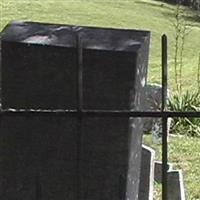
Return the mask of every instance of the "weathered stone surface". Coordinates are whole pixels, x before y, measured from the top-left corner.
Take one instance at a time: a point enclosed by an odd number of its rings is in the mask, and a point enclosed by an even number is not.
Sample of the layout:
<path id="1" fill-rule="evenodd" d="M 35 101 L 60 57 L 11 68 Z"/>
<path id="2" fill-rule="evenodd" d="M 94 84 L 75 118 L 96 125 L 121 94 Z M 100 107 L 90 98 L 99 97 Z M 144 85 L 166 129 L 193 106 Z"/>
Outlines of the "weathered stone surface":
<path id="1" fill-rule="evenodd" d="M 63 198 L 72 199 L 102 200 L 102 198 L 106 200 L 114 199 L 119 200 L 127 198 L 132 199 L 138 199 L 139 173 L 140 175 L 141 133 L 142 127 L 141 120 L 132 122 L 127 118 L 87 118 L 83 119 L 82 124 L 79 130 L 77 129 L 79 121 L 76 117 L 57 116 L 59 114 L 50 114 L 50 115 L 39 113 L 29 116 L 20 113 L 1 117 L 0 138 L 1 158 L 2 158 L 0 175 L 1 183 L 1 189 L 0 194 L 3 200 L 17 198 L 25 200 L 31 200 L 36 198 L 38 187 L 37 182 L 39 185 L 39 194 L 43 200 L 62 200 Z"/>
<path id="2" fill-rule="evenodd" d="M 154 167 L 155 151 L 149 147 L 148 147 L 144 145 L 142 147 L 141 167 L 140 179 L 139 194 L 139 200 L 153 200 L 153 194 L 154 176 Z"/>
<path id="3" fill-rule="evenodd" d="M 162 183 L 162 162 L 160 161 L 155 161 L 155 165 L 154 170 L 155 168 L 154 174 L 154 178 L 156 182 L 161 183 Z M 171 171 L 172 169 L 172 164 L 170 163 L 168 163 L 168 171 Z"/>
<path id="4" fill-rule="evenodd" d="M 37 180 L 39 183 L 41 199 L 48 200 L 50 199 L 55 200 L 60 200 L 64 199 L 75 200 L 77 195 L 77 160 L 76 162 L 77 154 L 77 122 L 76 118 L 71 118 L 55 115 L 46 116 L 39 113 L 32 116 L 28 115 L 28 116 L 21 114 L 16 114 L 9 116 L 5 115 L 1 116 L 0 137 L 0 156 L 1 158 L 0 169 L 1 190 L 0 195 L 2 200 L 11 200 L 15 199 L 28 200 L 36 200 Z"/>
<path id="5" fill-rule="evenodd" d="M 130 91 L 133 90 L 133 87 L 135 79 L 135 73 L 136 68 L 130 66 L 136 66 L 137 57 L 136 53 L 119 51 L 120 52 L 104 51 L 98 51 L 86 50 L 83 55 L 83 60 L 84 64 L 83 69 L 83 107 L 88 109 L 117 110 L 128 110 L 130 107 Z"/>
<path id="6" fill-rule="evenodd" d="M 138 132 L 134 132 L 135 136 L 132 142 L 135 148 L 135 152 L 131 151 L 130 142 L 130 138 L 133 133 L 129 129 L 129 118 L 113 118 L 109 117 L 107 118 L 91 118 L 83 120 L 82 135 L 81 142 L 82 140 L 81 149 L 81 162 L 80 166 L 81 174 L 80 172 L 81 180 L 81 199 L 93 200 L 99 199 L 103 199 L 107 200 L 114 199 L 118 200 L 125 199 L 126 191 L 127 177 L 130 176 L 130 181 L 134 181 L 138 181 L 138 175 L 136 172 L 139 168 L 138 164 L 140 157 L 139 158 L 141 147 L 141 136 Z M 134 157 L 135 161 L 131 167 L 134 171 L 134 174 L 129 173 L 130 168 L 129 165 L 129 153 L 133 154 L 133 153 L 138 155 L 138 157 Z M 132 188 L 133 195 L 137 195 L 137 182 L 136 182 Z M 134 125 L 139 125 L 138 123 Z"/>
<path id="7" fill-rule="evenodd" d="M 77 79 L 77 73 L 76 68 L 77 58 L 75 46 L 72 33 L 66 29 L 58 26 L 50 26 L 48 29 L 46 26 L 38 24 L 14 23 L 7 26 L 2 33 L 2 108 L 29 109 L 75 109 L 77 106 L 77 95 L 76 91 L 77 83 L 75 80 Z"/>
<path id="8" fill-rule="evenodd" d="M 168 163 L 168 170 L 167 174 L 168 186 L 168 193 L 167 191 L 168 199 L 171 200 L 185 200 L 185 195 L 184 182 L 183 177 L 182 170 L 175 170 L 173 169 L 173 165 L 170 163 Z M 154 180 L 159 183 L 162 183 L 162 162 L 156 161 L 155 164 L 155 173 Z"/>
<path id="9" fill-rule="evenodd" d="M 154 112 L 161 110 L 162 98 L 162 86 L 157 84 L 148 84 L 145 86 L 144 99 L 144 110 L 147 111 L 156 111 Z M 162 119 L 160 118 L 143 118 L 144 122 L 144 126 L 143 129 L 144 133 L 152 133 L 153 137 L 153 142 L 156 144 L 161 144 L 162 142 Z M 172 121 L 172 118 L 168 118 L 167 123 L 167 135 L 169 135 Z M 170 96 L 170 92 L 168 89 L 167 94 L 167 100 Z M 169 141 L 169 136 L 168 139 Z"/>
<path id="10" fill-rule="evenodd" d="M 187 199 L 185 197 L 185 192 L 184 188 L 183 179 L 182 171 L 180 170 L 173 170 L 168 172 L 168 199 L 171 200 L 183 200 Z"/>
<path id="11" fill-rule="evenodd" d="M 126 194 L 125 199 L 127 199 L 134 200 L 134 199 L 138 200 L 139 190 L 140 177 L 141 161 L 141 156 L 142 148 L 141 150 L 142 144 L 142 129 L 143 125 L 142 120 L 141 118 L 137 118 L 133 119 L 130 119 L 130 123 L 129 128 L 130 126 L 129 132 L 129 153 L 128 160 L 129 158 L 128 167 L 126 181 Z"/>
<path id="12" fill-rule="evenodd" d="M 2 56 L 1 51 L 1 31 L 0 33 L 0 76 L 1 74 L 1 68 L 2 60 L 1 62 L 2 58 L 1 54 Z M 0 77 L 0 110 L 1 108 L 1 75 Z"/>
<path id="13" fill-rule="evenodd" d="M 130 134 L 128 130 L 129 126 L 129 120 L 124 118 L 120 118 L 116 119 L 108 117 L 110 118 L 96 118 L 84 119 L 82 127 L 83 132 L 81 140 L 82 140 L 81 149 L 81 162 L 80 166 L 81 174 L 80 172 L 81 184 L 81 199 L 93 200 L 96 199 L 103 199 L 107 200 L 112 199 L 121 200 L 119 199 L 124 199 L 126 190 L 126 181 L 128 166 L 128 156 L 129 148 L 128 143 L 129 143 L 128 139 Z M 116 125 L 113 127 L 114 123 Z"/>
<path id="14" fill-rule="evenodd" d="M 144 100 L 144 110 L 147 111 L 156 111 L 160 110 L 161 106 L 161 101 L 162 99 L 161 94 L 162 88 L 160 85 L 156 84 L 148 84 L 145 86 L 145 90 L 144 95 L 145 93 Z M 144 133 L 150 133 L 154 132 L 155 134 L 155 126 L 157 126 L 159 119 L 153 118 L 144 118 L 144 125 L 143 129 Z M 159 137 L 155 141 L 160 140 L 160 137 Z M 160 133 L 156 134 L 157 135 Z"/>

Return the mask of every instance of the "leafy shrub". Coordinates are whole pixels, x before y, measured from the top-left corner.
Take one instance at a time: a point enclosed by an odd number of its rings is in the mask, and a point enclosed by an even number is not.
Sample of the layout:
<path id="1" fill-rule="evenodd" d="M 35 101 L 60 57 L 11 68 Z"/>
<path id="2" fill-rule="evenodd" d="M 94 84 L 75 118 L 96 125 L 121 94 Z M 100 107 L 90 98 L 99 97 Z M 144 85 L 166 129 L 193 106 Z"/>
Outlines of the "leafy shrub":
<path id="1" fill-rule="evenodd" d="M 200 111 L 200 92 L 196 91 L 192 92 L 186 91 L 184 94 L 180 95 L 179 93 L 175 94 L 169 99 L 168 104 L 168 109 L 171 111 L 196 111 Z M 189 118 L 183 117 L 185 118 L 174 118 L 171 131 L 176 134 L 181 134 L 185 135 L 192 136 L 200 137 L 200 118 Z"/>

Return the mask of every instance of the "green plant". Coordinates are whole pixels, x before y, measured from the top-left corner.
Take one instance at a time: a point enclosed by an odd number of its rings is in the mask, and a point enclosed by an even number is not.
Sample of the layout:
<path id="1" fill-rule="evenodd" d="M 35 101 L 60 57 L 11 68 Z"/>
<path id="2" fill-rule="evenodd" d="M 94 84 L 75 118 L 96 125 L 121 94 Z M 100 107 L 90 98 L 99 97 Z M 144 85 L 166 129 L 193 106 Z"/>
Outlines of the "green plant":
<path id="1" fill-rule="evenodd" d="M 192 92 L 186 91 L 185 93 L 181 95 L 178 93 L 175 94 L 169 99 L 168 104 L 168 109 L 171 111 L 180 111 L 178 112 L 185 111 L 200 111 L 200 95 L 199 91 L 196 91 Z M 185 135 L 192 136 L 200 137 L 200 118 L 174 118 L 172 127 L 171 131 L 176 134 L 181 134 Z"/>
<path id="2" fill-rule="evenodd" d="M 174 41 L 174 59 L 173 57 L 174 63 L 174 77 L 175 81 L 176 89 L 180 94 L 182 93 L 183 79 L 183 70 L 184 62 L 183 62 L 185 46 L 186 38 L 190 32 L 191 30 L 190 26 L 192 25 L 185 20 L 185 15 L 186 11 L 185 10 L 181 5 L 181 1 L 178 1 L 176 8 L 174 12 L 174 16 L 175 22 L 174 20 L 173 27 L 175 32 Z"/>
<path id="3" fill-rule="evenodd" d="M 172 96 L 168 103 L 169 109 L 173 111 L 200 111 L 200 53 L 198 57 L 197 76 L 196 82 L 197 84 L 197 89 L 193 92 L 185 91 L 187 92 L 183 93 L 183 79 L 184 57 L 184 53 L 186 41 L 186 38 L 191 31 L 192 24 L 187 22 L 185 18 L 187 14 L 182 6 L 179 0 L 174 13 L 175 21 L 173 25 L 175 33 L 174 40 L 174 55 L 173 59 L 174 63 L 174 77 L 176 93 Z M 172 127 L 171 131 L 176 134 L 184 134 L 184 135 L 200 137 L 200 118 L 175 118 Z"/>

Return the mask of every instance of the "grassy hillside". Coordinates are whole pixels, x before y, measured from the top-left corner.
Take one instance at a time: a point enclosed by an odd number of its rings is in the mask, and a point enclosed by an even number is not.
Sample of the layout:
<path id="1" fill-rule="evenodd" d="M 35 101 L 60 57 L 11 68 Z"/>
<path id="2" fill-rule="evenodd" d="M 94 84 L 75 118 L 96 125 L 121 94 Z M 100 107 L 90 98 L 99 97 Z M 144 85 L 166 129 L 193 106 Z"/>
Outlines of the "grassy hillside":
<path id="1" fill-rule="evenodd" d="M 173 54 L 173 37 L 174 33 L 173 28 L 171 25 L 174 19 L 173 15 L 174 7 L 158 1 L 145 0 L 68 0 L 44 0 L 46 1 L 38 0 L 1 0 L 0 5 L 1 11 L 0 15 L 1 19 L 0 30 L 11 20 L 27 20 L 45 22 L 59 23 L 74 24 L 96 26 L 128 28 L 144 29 L 151 30 L 152 34 L 151 52 L 149 74 L 149 80 L 152 82 L 160 82 L 160 38 L 163 33 L 165 33 L 169 36 L 170 52 L 169 62 L 170 70 L 170 81 L 171 85 L 174 85 L 173 80 L 173 62 L 172 58 Z M 196 83 L 194 80 L 196 76 L 196 71 L 198 61 L 197 56 L 200 51 L 200 23 L 195 23 L 187 40 L 184 59 L 185 64 L 184 71 L 184 84 L 186 88 L 194 88 Z"/>

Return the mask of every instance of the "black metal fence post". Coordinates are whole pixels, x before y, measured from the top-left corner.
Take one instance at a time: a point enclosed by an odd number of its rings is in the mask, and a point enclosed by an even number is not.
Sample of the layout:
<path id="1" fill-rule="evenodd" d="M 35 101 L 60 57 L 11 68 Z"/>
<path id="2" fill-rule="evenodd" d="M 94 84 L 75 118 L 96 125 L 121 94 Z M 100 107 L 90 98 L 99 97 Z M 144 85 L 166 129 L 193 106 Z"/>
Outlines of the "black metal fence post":
<path id="1" fill-rule="evenodd" d="M 167 194 L 168 193 L 167 188 L 168 183 L 167 182 L 167 171 L 168 155 L 167 132 L 167 123 L 168 119 L 167 116 L 163 115 L 162 116 L 162 164 L 163 162 L 162 169 L 162 198 L 163 200 L 167 200 L 168 199 Z M 163 114 L 164 113 L 166 108 L 167 94 L 167 37 L 168 36 L 164 35 L 162 37 L 161 43 L 162 41 L 162 106 L 161 110 Z"/>
<path id="2" fill-rule="evenodd" d="M 81 187 L 80 182 L 80 170 L 81 166 L 80 165 L 81 153 L 81 149 L 82 131 L 82 119 L 83 101 L 83 81 L 82 83 L 83 75 L 83 52 L 81 36 L 80 37 L 79 33 L 76 33 L 76 38 L 77 56 L 77 92 L 78 102 L 77 109 L 78 119 L 77 138 L 77 199 L 79 200 L 80 198 L 80 191 Z"/>

